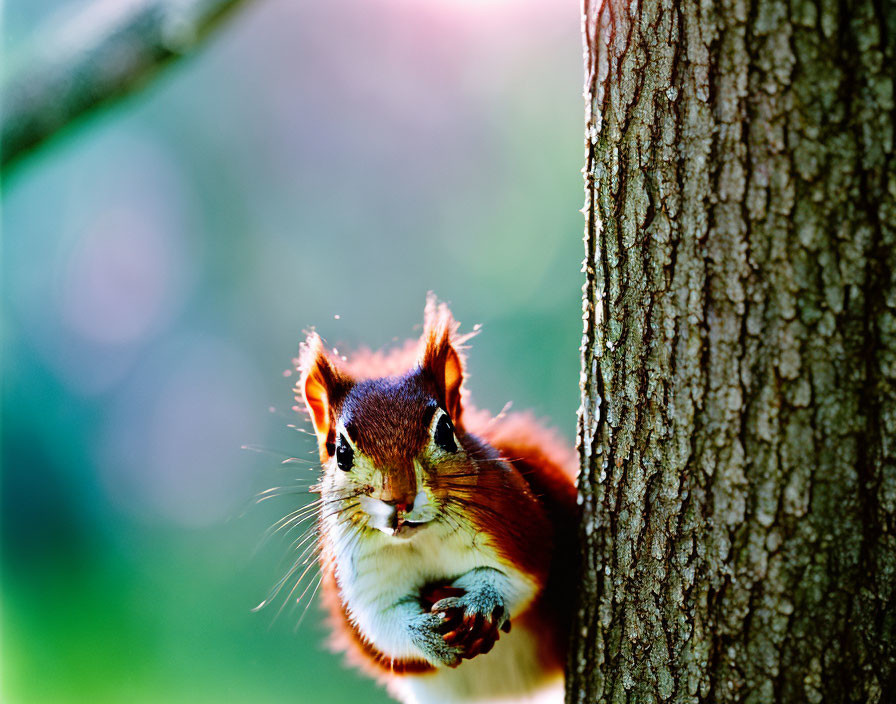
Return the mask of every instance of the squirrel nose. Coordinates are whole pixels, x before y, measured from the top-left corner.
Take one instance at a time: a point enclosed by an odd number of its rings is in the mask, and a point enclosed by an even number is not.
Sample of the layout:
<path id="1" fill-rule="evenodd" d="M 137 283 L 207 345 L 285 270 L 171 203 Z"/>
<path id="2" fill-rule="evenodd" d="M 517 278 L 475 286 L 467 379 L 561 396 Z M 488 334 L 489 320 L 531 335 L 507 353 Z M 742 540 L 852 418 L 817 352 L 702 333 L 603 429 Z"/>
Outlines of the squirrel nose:
<path id="1" fill-rule="evenodd" d="M 384 502 L 393 507 L 396 511 L 401 512 L 408 512 L 408 501 L 405 499 L 397 499 L 395 500 L 387 500 Z"/>
<path id="2" fill-rule="evenodd" d="M 417 493 L 416 478 L 412 467 L 403 467 L 397 467 L 386 476 L 383 488 L 378 498 L 393 507 L 399 512 L 409 510 L 413 507 L 415 494 Z"/>
<path id="3" fill-rule="evenodd" d="M 417 496 L 414 492 L 409 492 L 396 497 L 384 497 L 383 502 L 394 509 L 399 516 L 414 511 Z"/>

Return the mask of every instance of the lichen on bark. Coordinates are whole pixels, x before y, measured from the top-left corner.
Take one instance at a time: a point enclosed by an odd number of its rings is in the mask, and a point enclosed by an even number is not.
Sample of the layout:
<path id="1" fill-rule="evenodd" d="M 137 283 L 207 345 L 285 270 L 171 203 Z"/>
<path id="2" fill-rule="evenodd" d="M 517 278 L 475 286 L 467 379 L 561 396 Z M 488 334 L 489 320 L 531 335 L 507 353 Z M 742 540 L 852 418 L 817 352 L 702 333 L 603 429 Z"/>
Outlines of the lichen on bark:
<path id="1" fill-rule="evenodd" d="M 896 568 L 896 173 L 894 169 L 896 53 L 896 5 L 870 0 L 585 2 L 586 208 L 583 363 L 580 420 L 583 584 L 567 685 L 569 702 L 883 702 L 896 689 Z"/>

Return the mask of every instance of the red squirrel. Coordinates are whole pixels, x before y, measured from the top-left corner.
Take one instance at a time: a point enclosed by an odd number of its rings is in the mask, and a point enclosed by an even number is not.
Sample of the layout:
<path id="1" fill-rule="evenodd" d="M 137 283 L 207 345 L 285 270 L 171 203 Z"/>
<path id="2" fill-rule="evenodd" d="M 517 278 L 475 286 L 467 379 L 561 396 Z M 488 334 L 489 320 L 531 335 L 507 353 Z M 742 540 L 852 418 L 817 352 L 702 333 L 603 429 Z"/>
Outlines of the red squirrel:
<path id="1" fill-rule="evenodd" d="M 350 661 L 384 682 L 392 695 L 406 704 L 443 704 L 478 701 L 561 702 L 566 649 L 576 575 L 576 462 L 572 449 L 526 414 L 504 414 L 496 418 L 470 407 L 465 386 L 465 344 L 474 333 L 462 335 L 447 306 L 428 297 L 422 339 L 390 353 L 364 353 L 345 361 L 328 356 L 318 335 L 312 332 L 302 346 L 296 395 L 309 411 L 319 447 L 322 470 L 318 521 L 322 597 L 330 618 L 334 648 L 346 652 Z"/>

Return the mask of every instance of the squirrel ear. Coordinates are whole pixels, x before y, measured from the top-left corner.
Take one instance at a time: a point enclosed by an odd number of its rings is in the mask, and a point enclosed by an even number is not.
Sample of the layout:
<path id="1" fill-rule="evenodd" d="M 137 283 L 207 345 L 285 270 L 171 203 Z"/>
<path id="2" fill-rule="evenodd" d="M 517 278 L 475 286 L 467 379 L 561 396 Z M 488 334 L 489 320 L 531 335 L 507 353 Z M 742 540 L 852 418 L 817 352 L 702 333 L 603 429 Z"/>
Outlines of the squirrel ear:
<path id="1" fill-rule="evenodd" d="M 424 317 L 424 330 L 419 365 L 428 381 L 433 385 L 438 401 L 442 404 L 455 426 L 461 427 L 462 399 L 462 387 L 464 375 L 465 361 L 463 343 L 470 338 L 471 334 L 460 336 L 457 332 L 459 325 L 454 319 L 446 304 L 438 303 L 434 295 L 428 294 Z"/>
<path id="2" fill-rule="evenodd" d="M 312 331 L 302 346 L 299 367 L 301 376 L 296 388 L 296 399 L 303 400 L 308 410 L 319 442 L 322 446 L 335 440 L 332 437 L 336 416 L 335 410 L 351 387 L 353 381 L 338 369 L 327 355 L 320 336 Z"/>

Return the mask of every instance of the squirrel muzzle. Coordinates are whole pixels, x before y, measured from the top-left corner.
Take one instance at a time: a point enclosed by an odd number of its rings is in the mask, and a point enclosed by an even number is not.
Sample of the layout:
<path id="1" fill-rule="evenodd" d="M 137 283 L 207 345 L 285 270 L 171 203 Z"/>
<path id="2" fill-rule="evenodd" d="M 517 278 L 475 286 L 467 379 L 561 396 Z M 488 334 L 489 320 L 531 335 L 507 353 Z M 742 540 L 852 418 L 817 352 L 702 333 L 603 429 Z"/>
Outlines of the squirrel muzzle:
<path id="1" fill-rule="evenodd" d="M 410 465 L 400 467 L 385 474 L 382 490 L 360 498 L 361 509 L 371 518 L 369 525 L 391 536 L 404 537 L 421 525 L 430 521 L 436 516 L 436 512 L 427 492 L 423 488 L 418 486 L 414 467 Z"/>

